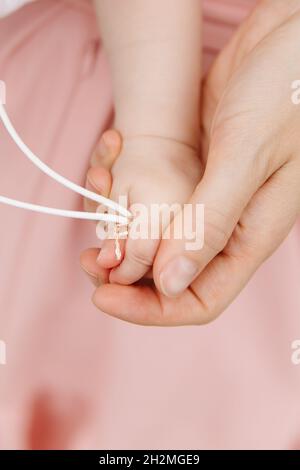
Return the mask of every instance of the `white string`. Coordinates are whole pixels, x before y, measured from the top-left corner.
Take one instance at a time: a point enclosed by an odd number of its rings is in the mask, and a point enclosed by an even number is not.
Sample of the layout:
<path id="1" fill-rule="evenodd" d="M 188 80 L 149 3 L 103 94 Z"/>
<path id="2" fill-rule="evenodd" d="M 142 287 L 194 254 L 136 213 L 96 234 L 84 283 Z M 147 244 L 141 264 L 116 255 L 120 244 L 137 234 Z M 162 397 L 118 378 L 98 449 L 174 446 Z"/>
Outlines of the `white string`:
<path id="1" fill-rule="evenodd" d="M 125 217 L 113 214 L 105 213 L 82 212 L 78 211 L 65 210 L 47 207 L 28 203 L 12 199 L 0 195 L 0 203 L 36 212 L 44 213 L 45 214 L 71 218 L 86 220 L 102 221 L 111 222 L 127 225 L 128 219 Z"/>
<path id="2" fill-rule="evenodd" d="M 86 189 L 70 181 L 53 170 L 38 158 L 27 146 L 22 140 L 16 131 L 11 122 L 0 99 L 0 117 L 6 129 L 13 140 L 19 148 L 30 161 L 43 172 L 60 184 L 77 193 L 83 196 L 107 207 L 124 216 L 123 223 L 125 218 L 131 217 L 131 213 L 125 208 L 113 201 L 100 195 Z M 95 219 L 91 212 L 84 216 L 84 213 L 62 210 L 29 204 L 13 200 L 5 197 L 1 197 L 0 202 L 18 207 L 50 214 L 69 217 L 73 217 L 76 214 L 75 218 L 78 218 L 94 220 L 104 220 L 111 221 L 107 216 L 108 214 L 98 214 L 98 217 Z M 100 215 L 104 218 L 98 218 Z"/>

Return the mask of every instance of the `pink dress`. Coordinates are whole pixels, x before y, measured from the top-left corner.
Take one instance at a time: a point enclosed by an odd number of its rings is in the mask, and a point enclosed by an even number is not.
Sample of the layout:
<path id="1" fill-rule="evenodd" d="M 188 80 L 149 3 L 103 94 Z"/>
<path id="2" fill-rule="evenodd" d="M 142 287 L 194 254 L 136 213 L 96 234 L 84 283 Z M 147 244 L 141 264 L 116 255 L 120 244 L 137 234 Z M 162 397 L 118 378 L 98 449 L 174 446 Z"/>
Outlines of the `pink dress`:
<path id="1" fill-rule="evenodd" d="M 7 365 L 0 365 L 0 445 L 2 449 L 86 449 L 192 448 L 207 449 L 251 448 L 289 449 L 300 448 L 300 368 L 291 363 L 291 341 L 300 338 L 300 232 L 297 226 L 273 257 L 263 265 L 243 292 L 218 321 L 205 327 L 191 327 L 172 329 L 143 328 L 123 323 L 101 314 L 90 303 L 92 288 L 80 269 L 78 259 L 81 250 L 95 244 L 94 225 L 86 222 L 59 219 L 0 206 L 0 339 L 7 343 Z M 7 83 L 7 108 L 12 119 L 25 141 L 51 166 L 72 180 L 83 184 L 91 150 L 102 132 L 110 123 L 112 105 L 109 75 L 90 1 L 44 0 L 28 5 L 0 21 L 0 79 Z M 0 125 L 0 194 L 28 201 L 63 208 L 81 209 L 81 199 L 48 179 L 26 161 Z M 205 58 L 207 65 L 252 7 L 255 0 L 205 0 Z"/>

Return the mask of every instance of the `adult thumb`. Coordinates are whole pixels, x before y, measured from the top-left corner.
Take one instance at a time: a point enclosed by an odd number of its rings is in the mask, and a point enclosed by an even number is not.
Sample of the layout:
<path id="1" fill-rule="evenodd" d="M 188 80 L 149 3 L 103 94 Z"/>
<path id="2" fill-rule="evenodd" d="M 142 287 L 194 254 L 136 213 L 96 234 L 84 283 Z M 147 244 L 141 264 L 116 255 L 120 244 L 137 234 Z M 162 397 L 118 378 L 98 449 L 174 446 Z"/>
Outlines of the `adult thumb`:
<path id="1" fill-rule="evenodd" d="M 179 296 L 198 276 L 212 259 L 224 249 L 237 226 L 239 220 L 243 211 L 261 183 L 260 179 L 250 170 L 248 162 L 238 163 L 234 157 L 226 160 L 211 152 L 209 156 L 205 173 L 190 200 L 176 216 L 164 235 L 155 259 L 153 271 L 155 283 L 160 292 L 169 297 Z M 196 243 L 191 243 L 190 237 L 191 231 L 186 229 L 187 224 L 192 227 L 196 238 L 203 235 L 203 243 L 199 245 L 199 240 L 194 239 Z M 178 237 L 178 226 L 183 225 L 180 235 Z M 186 218 L 186 214 L 192 215 L 192 222 Z M 203 210 L 198 210 L 200 203 Z"/>

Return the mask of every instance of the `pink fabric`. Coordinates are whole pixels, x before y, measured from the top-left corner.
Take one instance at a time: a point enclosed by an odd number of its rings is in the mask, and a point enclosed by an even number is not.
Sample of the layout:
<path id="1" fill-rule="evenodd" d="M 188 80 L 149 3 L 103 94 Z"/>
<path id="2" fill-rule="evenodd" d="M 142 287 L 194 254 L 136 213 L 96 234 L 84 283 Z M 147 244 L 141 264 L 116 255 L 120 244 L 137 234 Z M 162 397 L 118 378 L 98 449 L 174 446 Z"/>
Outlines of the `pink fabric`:
<path id="1" fill-rule="evenodd" d="M 78 260 L 80 250 L 96 243 L 93 224 L 26 213 L 19 210 L 0 206 L 0 338 L 7 343 L 7 366 L 0 366 L 0 445 L 2 449 L 91 448 L 198 448 L 202 449 L 229 448 L 300 448 L 299 400 L 300 368 L 291 364 L 291 342 L 300 337 L 300 234 L 297 226 L 278 251 L 259 271 L 238 299 L 218 321 L 205 327 L 166 329 L 143 328 L 122 323 L 99 313 L 90 303 L 92 288 L 80 270 Z M 108 73 L 92 10 L 88 1 L 45 0 L 28 5 L 0 22 L 0 78 L 7 83 L 7 108 L 12 119 L 25 141 L 51 166 L 71 179 L 83 184 L 91 150 L 101 132 L 111 121 L 111 93 Z M 0 125 L 1 158 L 0 173 L 1 194 L 37 203 L 73 209 L 81 208 L 81 200 L 42 175 L 23 158 Z M 205 51 L 207 64 L 255 2 L 250 0 L 206 0 L 205 5 Z"/>

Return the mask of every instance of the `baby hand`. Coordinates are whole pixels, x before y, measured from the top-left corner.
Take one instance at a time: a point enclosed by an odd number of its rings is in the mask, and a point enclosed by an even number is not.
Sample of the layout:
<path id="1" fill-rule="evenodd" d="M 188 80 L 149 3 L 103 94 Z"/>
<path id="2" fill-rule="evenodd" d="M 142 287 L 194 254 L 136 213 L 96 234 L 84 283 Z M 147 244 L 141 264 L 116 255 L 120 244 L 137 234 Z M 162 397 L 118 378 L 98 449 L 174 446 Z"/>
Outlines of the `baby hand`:
<path id="1" fill-rule="evenodd" d="M 139 280 L 151 269 L 164 229 L 168 226 L 170 221 L 168 217 L 164 218 L 162 213 L 174 204 L 179 207 L 189 199 L 201 177 L 201 162 L 197 150 L 183 143 L 162 137 L 150 136 L 138 136 L 124 139 L 122 149 L 119 156 L 112 165 L 111 171 L 113 179 L 110 198 L 119 202 L 119 196 L 127 197 L 129 209 L 139 218 L 140 226 L 134 219 L 129 229 L 128 238 L 120 243 L 121 253 L 121 261 L 115 257 L 115 240 L 108 239 L 104 241 L 98 259 L 98 263 L 101 268 L 111 269 L 109 277 L 111 283 L 130 284 Z M 153 204 L 160 207 L 162 217 L 152 217 Z M 142 233 L 142 237 L 138 236 L 137 229 Z"/>

